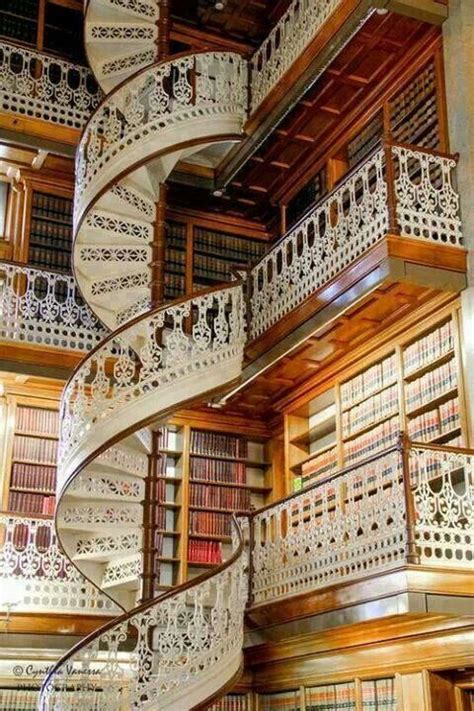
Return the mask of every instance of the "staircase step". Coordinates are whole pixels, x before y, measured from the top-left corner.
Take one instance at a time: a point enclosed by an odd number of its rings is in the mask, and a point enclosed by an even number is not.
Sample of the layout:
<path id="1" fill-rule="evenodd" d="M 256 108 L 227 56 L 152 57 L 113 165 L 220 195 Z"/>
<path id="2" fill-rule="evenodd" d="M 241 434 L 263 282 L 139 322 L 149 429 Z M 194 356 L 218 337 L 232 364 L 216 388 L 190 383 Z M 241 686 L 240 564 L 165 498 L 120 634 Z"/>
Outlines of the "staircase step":
<path id="1" fill-rule="evenodd" d="M 80 231 L 81 245 L 86 240 L 94 245 L 97 245 L 97 238 L 100 238 L 108 244 L 112 241 L 118 246 L 129 246 L 137 244 L 146 245 L 153 240 L 153 225 L 149 222 L 142 220 L 127 217 L 103 210 L 94 209 L 89 212 Z M 92 242 L 89 238 L 93 236 Z"/>
<path id="2" fill-rule="evenodd" d="M 117 530 L 130 533 L 139 529 L 142 523 L 143 513 L 143 507 L 137 503 L 124 503 L 114 502 L 109 504 L 100 502 L 88 502 L 84 504 L 72 500 L 61 502 L 58 515 L 58 525 L 66 529 L 80 531 L 96 531 L 100 533 L 109 530 Z"/>
<path id="3" fill-rule="evenodd" d="M 145 49 L 138 52 L 130 51 L 105 60 L 99 63 L 97 69 L 97 73 L 98 79 L 102 82 L 107 81 L 108 85 L 104 84 L 104 88 L 108 88 L 109 91 L 123 79 L 130 75 L 135 73 L 151 64 L 155 61 L 156 48 L 153 45 L 151 48 Z"/>
<path id="4" fill-rule="evenodd" d="M 95 470 L 93 464 L 84 472 L 82 472 L 68 488 L 67 493 L 68 498 L 108 501 L 141 502 L 144 497 L 144 483 L 143 479 L 127 474 L 115 472 L 108 474 Z"/>
<path id="5" fill-rule="evenodd" d="M 142 21 L 146 19 L 152 22 L 157 21 L 159 16 L 158 3 L 156 0 L 95 0 L 95 5 L 109 12 L 114 16 L 121 15 L 126 15 L 135 17 Z"/>
<path id="6" fill-rule="evenodd" d="M 142 537 L 140 532 L 136 531 L 131 533 L 118 534 L 114 535 L 95 535 L 91 536 L 83 535 L 77 537 L 75 548 L 76 552 L 73 557 L 74 561 L 85 560 L 94 560 L 100 562 L 107 562 L 118 556 L 138 553 L 142 545 Z"/>
<path id="7" fill-rule="evenodd" d="M 101 585 L 102 589 L 106 590 L 112 588 L 120 587 L 122 589 L 133 590 L 138 589 L 140 581 L 142 558 L 140 553 L 127 556 L 123 556 L 119 559 L 111 561 L 105 567 Z"/>
<path id="8" fill-rule="evenodd" d="M 98 456 L 94 461 L 94 468 L 100 467 L 106 471 L 115 470 L 122 472 L 126 472 L 135 476 L 143 478 L 147 476 L 148 472 L 148 459 L 146 455 L 134 448 L 123 446 L 115 446 L 110 448 Z"/>
<path id="9" fill-rule="evenodd" d="M 115 22 L 96 22 L 94 23 L 86 23 L 85 30 L 85 41 L 88 43 L 100 43 L 101 47 L 105 43 L 108 45 L 116 43 L 123 50 L 124 46 L 136 48 L 139 47 L 146 49 L 157 40 L 157 27 L 154 23 L 138 22 L 121 23 Z M 107 53 L 110 57 L 110 48 Z"/>

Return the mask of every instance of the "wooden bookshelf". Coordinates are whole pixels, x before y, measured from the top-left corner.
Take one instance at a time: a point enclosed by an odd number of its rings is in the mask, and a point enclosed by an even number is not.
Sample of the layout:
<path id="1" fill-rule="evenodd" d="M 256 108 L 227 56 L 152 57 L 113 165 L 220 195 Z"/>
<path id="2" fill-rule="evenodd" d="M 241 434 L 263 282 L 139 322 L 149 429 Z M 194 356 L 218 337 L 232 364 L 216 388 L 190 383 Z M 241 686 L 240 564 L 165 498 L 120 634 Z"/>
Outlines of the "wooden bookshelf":
<path id="1" fill-rule="evenodd" d="M 33 398 L 22 398 L 18 399 L 9 397 L 7 406 L 12 427 L 5 449 L 6 455 L 4 462 L 5 473 L 3 486 L 2 509 L 11 512 L 35 516 L 40 514 L 50 517 L 54 514 L 58 442 L 59 417 L 56 403 L 48 403 L 47 407 L 43 401 L 39 402 Z"/>
<path id="2" fill-rule="evenodd" d="M 386 346 L 373 360 L 342 372 L 329 389 L 319 393 L 296 411 L 285 415 L 285 441 L 287 480 L 287 492 L 300 488 L 335 473 L 395 444 L 401 431 L 406 431 L 412 440 L 457 446 L 467 446 L 467 422 L 462 377 L 457 308 L 449 307 Z"/>
<path id="3" fill-rule="evenodd" d="M 72 236 L 72 220 L 73 202 L 71 198 L 33 190 L 29 238 L 28 261 L 30 265 L 46 269 L 51 268 L 70 272 L 71 264 Z"/>

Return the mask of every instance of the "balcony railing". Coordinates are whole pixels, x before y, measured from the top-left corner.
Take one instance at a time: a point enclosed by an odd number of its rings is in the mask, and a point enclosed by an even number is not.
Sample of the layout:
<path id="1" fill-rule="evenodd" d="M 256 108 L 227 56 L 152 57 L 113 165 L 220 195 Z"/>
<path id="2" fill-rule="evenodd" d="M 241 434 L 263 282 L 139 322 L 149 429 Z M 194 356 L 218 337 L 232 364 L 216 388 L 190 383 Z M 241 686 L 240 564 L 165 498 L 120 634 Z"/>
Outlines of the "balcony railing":
<path id="1" fill-rule="evenodd" d="M 342 0 L 293 0 L 288 8 L 252 57 L 250 70 L 251 84 L 251 110 L 254 112 L 315 36 L 331 13 L 338 7 Z"/>
<path id="2" fill-rule="evenodd" d="M 27 118 L 39 119 L 73 129 L 81 129 L 101 100 L 101 93 L 89 69 L 33 50 L 0 42 L 0 110 Z"/>
<path id="3" fill-rule="evenodd" d="M 118 608 L 81 575 L 63 555 L 59 549 L 52 520 L 46 519 L 0 514 L 0 582 L 5 586 L 7 605 L 14 612 L 36 612 L 109 615 L 118 615 Z"/>
<path id="4" fill-rule="evenodd" d="M 90 350 L 100 342 L 108 333 L 80 297 L 74 277 L 60 272 L 48 271 L 10 262 L 0 262 L 0 341 L 8 342 L 25 343 L 84 352 Z"/>
<path id="5" fill-rule="evenodd" d="M 473 511 L 474 451 L 409 443 L 403 438 L 400 444 L 260 511 L 254 513 L 252 521 L 252 602 L 256 605 L 362 578 L 368 574 L 381 573 L 403 564 L 421 564 L 436 567 L 470 569 L 474 556 L 472 545 L 474 530 Z"/>
<path id="6" fill-rule="evenodd" d="M 418 240 L 461 247 L 462 240 L 461 223 L 459 215 L 459 197 L 453 183 L 453 173 L 456 163 L 455 157 L 438 152 L 402 144 L 389 144 L 378 149 L 344 179 L 342 183 L 305 215 L 257 264 L 251 271 L 251 313 L 250 338 L 255 339 L 354 262 L 387 234 L 399 234 Z"/>

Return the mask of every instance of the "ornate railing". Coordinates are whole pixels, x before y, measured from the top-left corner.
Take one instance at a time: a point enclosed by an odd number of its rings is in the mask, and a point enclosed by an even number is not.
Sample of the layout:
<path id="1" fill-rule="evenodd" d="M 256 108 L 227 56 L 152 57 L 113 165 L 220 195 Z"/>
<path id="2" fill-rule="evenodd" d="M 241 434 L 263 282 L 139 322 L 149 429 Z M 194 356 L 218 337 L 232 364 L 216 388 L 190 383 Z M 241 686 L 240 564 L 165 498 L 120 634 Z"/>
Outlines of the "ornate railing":
<path id="1" fill-rule="evenodd" d="M 242 283 L 238 283 L 209 291 L 192 298 L 178 300 L 137 319 L 115 332 L 84 360 L 66 386 L 62 397 L 59 490 L 73 470 L 78 456 L 80 460 L 119 433 L 166 410 L 181 401 L 185 402 L 203 391 L 202 378 L 206 373 L 206 390 L 221 386 L 240 374 L 245 338 L 244 305 Z"/>
<path id="2" fill-rule="evenodd" d="M 158 150 L 170 150 L 181 141 L 191 141 L 203 135 L 203 121 L 225 115 L 235 114 L 241 129 L 247 113 L 247 65 L 241 56 L 230 52 L 203 52 L 198 54 L 180 56 L 154 65 L 138 73 L 125 84 L 109 94 L 87 125 L 79 146 L 76 167 L 76 196 L 75 205 L 76 223 L 91 199 L 124 169 L 145 159 Z M 177 128 L 188 118 L 186 135 L 177 135 L 172 129 Z"/>
<path id="3" fill-rule="evenodd" d="M 375 151 L 363 164 L 348 175 L 341 184 L 306 214 L 257 264 L 251 271 L 251 301 L 250 338 L 255 339 L 357 259 L 387 234 L 392 233 L 454 246 L 461 245 L 462 237 L 458 195 L 453 185 L 453 171 L 457 161 L 451 156 L 411 146 L 391 144 Z"/>
<path id="4" fill-rule="evenodd" d="M 101 93 L 89 69 L 47 55 L 40 52 L 9 44 L 3 41 L 0 44 L 0 110 L 29 118 L 40 119 L 70 128 L 81 129 L 101 100 Z"/>
<path id="5" fill-rule="evenodd" d="M 474 456 L 470 451 L 411 444 L 403 440 L 404 444 L 381 453 L 254 514 L 251 523 L 253 545 L 251 554 L 253 574 L 251 580 L 252 603 L 256 605 L 360 578 L 375 572 L 379 573 L 405 563 L 459 567 L 468 569 L 472 565 L 474 526 L 473 514 Z"/>
<path id="6" fill-rule="evenodd" d="M 212 571 L 174 591 L 169 592 L 110 623 L 79 645 L 61 660 L 48 675 L 44 683 L 39 707 L 41 711 L 91 709 L 114 711 L 135 708 L 145 709 L 158 708 L 174 709 L 189 708 L 216 692 L 226 680 L 238 672 L 242 656 L 244 611 L 248 586 L 245 556 L 241 532 L 234 520 L 233 556 L 216 571 Z M 104 656 L 107 661 L 97 676 L 91 672 Z M 132 664 L 120 660 L 123 651 L 131 652 Z"/>
<path id="7" fill-rule="evenodd" d="M 291 4 L 251 59 L 251 110 L 255 111 L 261 103 L 304 50 L 320 29 L 329 16 L 340 4 L 342 0 L 292 0 Z"/>
<path id="8" fill-rule="evenodd" d="M 118 608 L 81 575 L 61 552 L 58 545 L 52 520 L 0 514 L 0 580 L 11 599 L 7 604 L 13 612 L 37 612 L 83 614 L 114 615 L 118 614 Z"/>
<path id="9" fill-rule="evenodd" d="M 93 349 L 108 333 L 81 298 L 74 277 L 63 273 L 43 270 L 24 265 L 0 261 L 0 341 L 24 343 L 83 352 Z"/>

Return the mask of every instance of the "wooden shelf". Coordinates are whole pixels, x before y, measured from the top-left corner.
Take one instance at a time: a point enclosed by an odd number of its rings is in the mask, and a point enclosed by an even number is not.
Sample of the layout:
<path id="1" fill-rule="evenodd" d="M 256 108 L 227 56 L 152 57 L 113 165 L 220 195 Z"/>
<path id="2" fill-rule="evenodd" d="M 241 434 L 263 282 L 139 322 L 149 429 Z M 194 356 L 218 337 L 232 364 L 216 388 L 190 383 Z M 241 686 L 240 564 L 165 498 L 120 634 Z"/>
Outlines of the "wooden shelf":
<path id="1" fill-rule="evenodd" d="M 156 480 L 165 481 L 172 484 L 174 483 L 179 485 L 182 481 L 182 477 L 172 477 L 163 475 L 159 475 Z"/>
<path id="2" fill-rule="evenodd" d="M 57 435 L 27 431 L 14 430 L 14 434 L 16 435 L 29 437 L 33 438 L 37 438 L 54 440 L 59 441 L 59 435 Z"/>
<path id="3" fill-rule="evenodd" d="M 6 510 L 1 513 L 5 516 L 19 517 L 26 518 L 36 518 L 44 520 L 52 520 L 55 516 L 52 514 L 47 514 L 31 512 L 19 511 L 10 510 Z"/>
<path id="4" fill-rule="evenodd" d="M 158 556 L 157 555 L 157 560 L 162 563 L 178 564 L 180 561 L 180 559 L 176 557 Z"/>
<path id="5" fill-rule="evenodd" d="M 430 443 L 437 444 L 444 444 L 448 442 L 452 438 L 458 436 L 462 434 L 462 429 L 460 425 L 448 431 L 440 434 L 433 438 L 429 440 Z"/>
<path id="6" fill-rule="evenodd" d="M 188 567 L 201 568 L 214 568 L 217 566 L 222 564 L 222 561 L 213 563 L 207 562 L 192 562 L 188 560 Z"/>
<path id="7" fill-rule="evenodd" d="M 454 357 L 455 353 L 453 348 L 437 357 L 436 359 L 416 368 L 415 370 L 412 370 L 404 376 L 404 381 L 410 382 L 417 379 L 427 373 L 448 362 Z"/>
<path id="8" fill-rule="evenodd" d="M 372 397 L 397 384 L 398 380 L 396 378 L 392 380 L 387 384 L 382 386 L 362 396 L 353 402 L 349 405 L 342 408 L 342 412 L 345 412 L 354 408 L 355 406 Z"/>
<path id="9" fill-rule="evenodd" d="M 229 543 L 233 542 L 231 536 L 226 535 L 222 534 L 223 535 L 215 534 L 209 534 L 195 533 L 189 532 L 189 538 L 200 540 L 216 541 L 220 542 Z"/>
<path id="10" fill-rule="evenodd" d="M 230 514 L 241 515 L 247 515 L 249 512 L 249 510 L 245 510 L 218 508 L 214 508 L 202 506 L 190 505 L 189 508 L 190 511 L 197 511 L 215 513 L 222 513 L 232 515 Z"/>
<path id="11" fill-rule="evenodd" d="M 57 492 L 48 490 L 42 490 L 31 488 L 18 487 L 14 486 L 10 486 L 9 491 L 25 493 L 41 494 L 47 496 L 55 496 Z"/>
<path id="12" fill-rule="evenodd" d="M 163 529 L 159 529 L 155 532 L 164 536 L 175 537 L 177 538 L 181 536 L 181 533 L 177 531 L 170 531 Z"/>
<path id="13" fill-rule="evenodd" d="M 216 461 L 222 461 L 234 463 L 242 463 L 248 466 L 258 468 L 265 468 L 271 465 L 269 462 L 259 462 L 252 460 L 241 458 L 233 458 L 221 455 L 211 455 L 192 452 L 190 454 L 190 458 L 202 458 L 211 460 Z"/>
<path id="14" fill-rule="evenodd" d="M 30 460 L 17 458 L 13 458 L 12 460 L 12 464 L 17 463 L 36 465 L 39 466 L 53 468 L 57 468 L 57 464 L 55 463 L 51 463 L 41 462 Z"/>
<path id="15" fill-rule="evenodd" d="M 407 417 L 413 418 L 430 410 L 450 399 L 456 396 L 458 390 L 457 386 L 451 388 L 427 402 L 411 410 L 407 411 Z"/>
<path id="16" fill-rule="evenodd" d="M 337 447 L 337 442 L 335 442 L 324 446 L 309 455 L 296 465 L 291 466 L 292 471 L 296 472 L 300 471 L 303 465 L 309 462 L 316 457 L 328 451 Z"/>
<path id="17" fill-rule="evenodd" d="M 368 432 L 379 425 L 389 420 L 397 415 L 397 410 L 395 410 L 390 413 L 379 419 L 353 432 L 349 435 L 343 438 L 343 442 L 351 441 L 359 436 L 364 434 Z"/>
<path id="18" fill-rule="evenodd" d="M 158 506 L 165 508 L 176 510 L 180 508 L 181 508 L 181 504 L 179 504 L 175 502 L 171 502 L 165 501 L 167 502 L 158 502 Z"/>
<path id="19" fill-rule="evenodd" d="M 178 458 L 179 457 L 183 454 L 182 450 L 176 450 L 164 448 L 160 448 L 159 451 L 160 454 L 164 454 L 169 456 L 172 457 Z"/>
<path id="20" fill-rule="evenodd" d="M 336 417 L 334 415 L 313 426 L 305 433 L 290 440 L 291 444 L 296 445 L 304 445 L 308 446 L 312 442 L 317 439 L 319 439 L 336 430 Z"/>
<path id="21" fill-rule="evenodd" d="M 202 479 L 190 478 L 190 483 L 201 484 L 212 486 L 216 486 L 226 488 L 240 489 L 249 490 L 255 493 L 268 493 L 272 489 L 268 487 L 257 486 L 239 483 L 225 482 L 221 482 L 213 480 L 206 480 Z"/>

